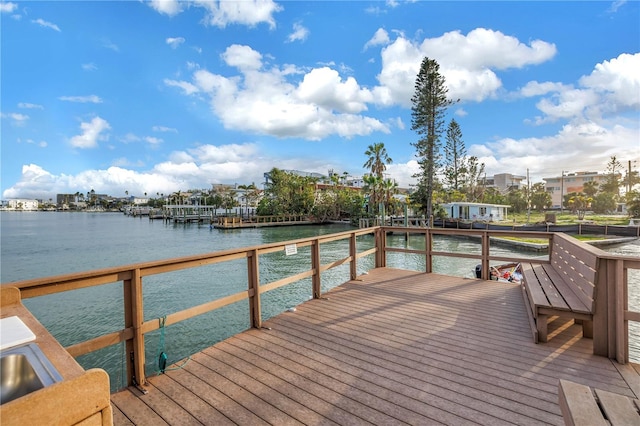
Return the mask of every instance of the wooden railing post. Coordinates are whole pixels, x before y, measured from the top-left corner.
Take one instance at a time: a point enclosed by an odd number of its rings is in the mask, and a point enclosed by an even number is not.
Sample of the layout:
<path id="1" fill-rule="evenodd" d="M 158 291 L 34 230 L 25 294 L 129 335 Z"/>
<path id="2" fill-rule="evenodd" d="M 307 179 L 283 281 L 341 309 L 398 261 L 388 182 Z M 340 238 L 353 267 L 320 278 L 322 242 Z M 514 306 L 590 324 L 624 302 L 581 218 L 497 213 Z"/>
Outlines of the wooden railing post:
<path id="1" fill-rule="evenodd" d="M 628 298 L 625 273 L 624 268 L 624 264 L 622 259 L 616 259 L 614 269 L 615 301 L 615 305 L 614 309 L 615 313 L 616 345 L 616 359 L 619 364 L 627 364 L 629 360 L 628 323 L 624 318 L 625 313 L 628 309 Z"/>
<path id="2" fill-rule="evenodd" d="M 351 258 L 350 267 L 350 279 L 352 280 L 356 279 L 357 275 L 357 241 L 356 234 L 352 233 L 350 237 L 349 254 Z"/>
<path id="3" fill-rule="evenodd" d="M 130 292 L 130 319 L 133 327 L 134 335 L 129 354 L 133 353 L 133 374 L 131 377 L 131 384 L 142 386 L 146 384 L 145 363 L 145 348 L 144 335 L 141 328 L 144 321 L 143 299 L 142 284 L 142 279 L 140 269 L 134 269 L 132 272 L 132 278 L 128 285 Z"/>
<path id="4" fill-rule="evenodd" d="M 426 260 L 425 264 L 426 268 L 426 273 L 431 273 L 433 270 L 432 244 L 433 236 L 430 229 L 427 229 L 425 233 L 425 240 Z"/>
<path id="5" fill-rule="evenodd" d="M 320 258 L 320 247 L 319 240 L 315 239 L 311 246 L 311 267 L 313 271 L 312 280 L 313 294 L 313 298 L 317 299 L 320 298 L 321 292 L 321 284 L 320 265 L 321 267 Z"/>
<path id="6" fill-rule="evenodd" d="M 252 328 L 261 328 L 261 310 L 259 280 L 259 269 L 258 250 L 253 250 L 248 253 L 247 259 L 248 279 L 249 307 L 250 323 Z"/>
<path id="7" fill-rule="evenodd" d="M 386 231 L 383 227 L 379 227 L 376 231 L 376 245 L 377 249 L 375 267 L 378 268 L 386 267 Z"/>
<path id="8" fill-rule="evenodd" d="M 134 323 L 133 319 L 132 296 L 132 279 L 123 280 L 123 292 L 124 314 L 124 329 L 133 328 Z M 134 385 L 135 378 L 133 362 L 130 358 L 133 354 L 133 340 L 131 339 L 125 341 L 126 374 L 127 386 L 131 386 Z M 118 386 L 122 385 L 118 382 Z"/>
<path id="9" fill-rule="evenodd" d="M 593 317 L 593 351 L 595 355 L 607 357 L 612 357 L 614 352 L 615 344 L 615 333 L 610 329 L 610 324 L 614 322 L 614 314 L 609 307 L 609 302 L 613 296 L 614 286 L 610 284 L 609 274 L 612 269 L 612 262 L 607 259 L 600 258 L 597 267 L 597 277 L 596 288 L 594 289 L 595 307 Z"/>
<path id="10" fill-rule="evenodd" d="M 482 258 L 481 259 L 481 278 L 484 280 L 490 280 L 490 263 L 489 259 L 490 253 L 490 237 L 487 231 L 482 232 L 481 253 Z"/>

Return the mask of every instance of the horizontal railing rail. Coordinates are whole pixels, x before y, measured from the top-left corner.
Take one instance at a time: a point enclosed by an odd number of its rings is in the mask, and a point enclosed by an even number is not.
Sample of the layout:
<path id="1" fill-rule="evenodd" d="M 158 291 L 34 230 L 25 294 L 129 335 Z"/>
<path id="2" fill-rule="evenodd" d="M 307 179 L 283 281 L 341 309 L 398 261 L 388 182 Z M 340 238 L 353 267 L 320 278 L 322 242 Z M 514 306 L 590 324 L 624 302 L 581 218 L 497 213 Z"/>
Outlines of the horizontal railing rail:
<path id="1" fill-rule="evenodd" d="M 65 347 L 72 356 L 76 357 L 124 342 L 126 353 L 132 357 L 133 364 L 127 363 L 128 384 L 145 384 L 145 335 L 161 328 L 248 299 L 251 327 L 259 328 L 262 322 L 260 299 L 262 294 L 307 278 L 311 278 L 312 296 L 318 299 L 321 295 L 321 273 L 344 264 L 350 264 L 349 275 L 351 279 L 356 279 L 358 258 L 375 255 L 375 267 L 386 267 L 388 252 L 415 254 L 425 256 L 425 273 L 433 272 L 433 256 L 477 259 L 482 266 L 482 279 L 490 279 L 490 262 L 550 262 L 550 257 L 530 258 L 491 254 L 491 240 L 502 238 L 536 238 L 552 247 L 554 233 L 536 232 L 480 230 L 467 230 L 435 228 L 373 227 L 339 233 L 263 245 L 142 263 L 51 277 L 41 278 L 2 284 L 19 288 L 24 299 L 119 282 L 123 285 L 124 327 L 91 339 Z M 151 276 L 235 260 L 246 260 L 247 290 L 232 294 L 175 312 L 167 313 L 161 321 L 157 318 L 144 321 L 143 278 Z M 597 353 L 624 363 L 628 362 L 628 321 L 640 322 L 640 313 L 628 309 L 628 270 L 640 268 L 640 259 L 615 256 L 593 247 L 599 258 L 599 276 L 597 297 L 607 319 L 605 328 L 607 347 L 593 348 Z M 285 250 L 292 248 L 310 247 L 309 268 L 267 283 L 260 283 L 260 256 Z M 463 237 L 477 239 L 481 246 L 480 253 L 466 253 L 439 251 L 433 249 L 434 236 Z M 422 235 L 425 239 L 425 250 L 386 246 L 387 236 L 391 233 Z M 325 264 L 321 263 L 320 248 L 323 244 L 348 239 L 348 254 Z M 357 237 L 374 236 L 373 247 L 357 252 Z"/>
<path id="2" fill-rule="evenodd" d="M 40 278 L 3 284 L 21 290 L 21 297 L 25 299 L 119 282 L 123 283 L 124 303 L 124 328 L 87 340 L 70 345 L 65 348 L 75 358 L 125 341 L 126 353 L 132 355 L 134 366 L 127 365 L 128 384 L 145 384 L 145 364 L 144 335 L 153 331 L 244 300 L 249 300 L 251 327 L 259 328 L 261 324 L 260 295 L 305 278 L 312 278 L 313 297 L 320 298 L 321 286 L 320 273 L 347 263 L 350 264 L 350 278 L 355 279 L 357 271 L 357 259 L 376 254 L 378 245 L 358 253 L 356 241 L 359 236 L 380 234 L 378 229 L 371 228 L 309 238 L 183 257 L 50 277 Z M 166 315 L 161 325 L 159 318 L 144 321 L 144 308 L 142 292 L 142 278 L 150 276 L 241 259 L 247 259 L 247 290 L 236 293 Z M 289 247 L 301 248 L 311 247 L 311 267 L 302 272 L 267 283 L 259 284 L 259 256 L 285 250 Z M 320 264 L 320 246 L 326 243 L 349 239 L 349 251 L 346 256 L 326 264 Z"/>
<path id="3" fill-rule="evenodd" d="M 489 266 L 491 261 L 498 261 L 538 263 L 550 263 L 552 252 L 548 250 L 548 258 L 526 258 L 495 256 L 490 254 L 490 242 L 492 238 L 496 239 L 512 237 L 530 239 L 539 239 L 548 241 L 548 247 L 553 247 L 554 238 L 562 239 L 564 244 L 570 244 L 576 257 L 580 258 L 581 253 L 589 253 L 596 256 L 598 265 L 588 265 L 597 269 L 597 280 L 595 297 L 596 303 L 596 311 L 594 315 L 594 353 L 616 360 L 623 365 L 629 362 L 629 321 L 640 323 L 640 313 L 629 308 L 629 270 L 640 270 L 640 259 L 621 255 L 613 255 L 597 248 L 573 239 L 562 233 L 538 231 L 478 230 L 466 230 L 450 228 L 426 228 L 384 227 L 383 242 L 380 251 L 380 266 L 386 266 L 386 253 L 393 252 L 425 255 L 426 272 L 432 272 L 433 256 L 445 256 L 478 260 L 481 265 L 481 278 L 486 280 L 490 278 Z M 481 242 L 481 253 L 452 253 L 432 250 L 434 235 L 460 236 L 468 238 L 478 238 Z M 399 247 L 387 247 L 384 237 L 389 232 L 402 233 L 423 234 L 425 238 L 425 250 L 408 249 Z"/>
<path id="4" fill-rule="evenodd" d="M 492 255 L 490 249 L 491 239 L 520 238 L 525 239 L 540 239 L 542 244 L 550 246 L 554 233 L 542 232 L 502 231 L 480 230 L 466 230 L 439 228 L 419 228 L 393 227 L 384 227 L 385 233 L 395 233 L 419 235 L 425 235 L 425 250 L 414 250 L 402 248 L 383 246 L 384 253 L 391 252 L 422 254 L 426 257 L 426 272 L 432 272 L 434 256 L 454 257 L 478 260 L 481 265 L 481 278 L 486 280 L 490 279 L 490 261 L 513 262 L 525 262 L 550 263 L 550 252 L 546 259 L 509 256 Z M 481 249 L 481 254 L 469 253 L 458 253 L 433 250 L 433 239 L 434 235 L 480 239 Z M 387 264 L 385 260 L 383 266 Z"/>

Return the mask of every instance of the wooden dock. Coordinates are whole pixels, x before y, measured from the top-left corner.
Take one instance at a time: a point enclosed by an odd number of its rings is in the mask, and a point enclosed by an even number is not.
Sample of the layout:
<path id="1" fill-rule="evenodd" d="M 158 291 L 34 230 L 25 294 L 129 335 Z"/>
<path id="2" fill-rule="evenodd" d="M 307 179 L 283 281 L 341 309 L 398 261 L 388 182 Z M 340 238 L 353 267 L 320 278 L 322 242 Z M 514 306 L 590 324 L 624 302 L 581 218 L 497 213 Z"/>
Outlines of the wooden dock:
<path id="1" fill-rule="evenodd" d="M 554 317 L 549 322 L 549 343 L 533 344 L 521 291 L 518 285 L 384 268 L 378 268 L 325 294 L 323 298 L 311 300 L 263 323 L 263 329 L 252 329 L 217 344 L 193 356 L 182 368 L 149 378 L 146 395 L 133 388 L 112 394 L 115 425 L 266 424 L 338 424 L 343 425 L 366 424 L 388 425 L 395 424 L 485 424 L 564 424 L 558 403 L 558 381 L 564 379 L 635 398 L 640 398 L 640 365 L 621 365 L 605 357 L 593 355 L 593 341 L 581 337 L 581 327 Z"/>

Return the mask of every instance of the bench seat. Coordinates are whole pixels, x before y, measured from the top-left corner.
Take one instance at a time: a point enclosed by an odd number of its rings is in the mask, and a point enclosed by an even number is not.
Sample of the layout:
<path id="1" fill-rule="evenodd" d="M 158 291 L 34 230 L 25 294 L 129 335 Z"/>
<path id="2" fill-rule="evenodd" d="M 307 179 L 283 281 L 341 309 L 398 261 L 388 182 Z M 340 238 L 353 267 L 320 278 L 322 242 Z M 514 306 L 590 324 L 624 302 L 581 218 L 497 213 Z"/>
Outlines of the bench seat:
<path id="1" fill-rule="evenodd" d="M 571 241 L 568 236 L 558 234 L 554 236 L 550 258 L 550 263 L 532 263 L 522 264 L 523 279 L 522 284 L 523 297 L 529 316 L 534 342 L 547 342 L 547 324 L 549 316 L 555 316 L 571 318 L 582 324 L 584 337 L 593 338 L 593 318 L 595 303 L 593 295 L 596 281 L 597 257 L 582 246 L 579 241 Z M 575 254 L 576 250 L 581 251 L 580 261 Z"/>
<path id="2" fill-rule="evenodd" d="M 626 396 L 588 387 L 584 385 L 561 379 L 558 386 L 559 403 L 565 425 L 570 426 L 588 425 L 595 426 L 600 425 L 604 426 L 609 425 L 615 426 L 640 425 L 640 401 Z"/>

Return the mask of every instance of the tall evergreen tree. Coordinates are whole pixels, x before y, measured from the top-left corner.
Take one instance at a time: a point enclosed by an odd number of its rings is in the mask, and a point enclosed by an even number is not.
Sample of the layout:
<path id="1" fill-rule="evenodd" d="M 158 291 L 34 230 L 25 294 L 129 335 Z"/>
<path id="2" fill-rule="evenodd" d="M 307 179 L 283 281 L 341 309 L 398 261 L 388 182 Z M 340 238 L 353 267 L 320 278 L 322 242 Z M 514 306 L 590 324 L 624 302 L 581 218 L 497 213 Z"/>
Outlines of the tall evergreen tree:
<path id="1" fill-rule="evenodd" d="M 445 79 L 439 72 L 439 64 L 435 60 L 425 57 L 422 61 L 419 73 L 416 78 L 414 95 L 412 97 L 412 129 L 418 133 L 420 139 L 413 144 L 416 148 L 420 172 L 413 177 L 418 178 L 417 189 L 412 200 L 421 206 L 421 210 L 429 217 L 433 214 L 433 193 L 439 161 L 440 137 L 443 131 L 444 117 L 447 107 L 455 103 L 446 97 L 448 90 L 445 84 Z"/>
<path id="2" fill-rule="evenodd" d="M 468 201 L 475 202 L 481 200 L 483 196 L 484 185 L 481 185 L 481 179 L 485 172 L 485 163 L 479 163 L 477 156 L 470 156 L 465 161 L 465 172 L 462 176 L 463 189 Z"/>
<path id="3" fill-rule="evenodd" d="M 607 177 L 605 182 L 600 186 L 600 191 L 608 193 L 613 194 L 616 198 L 619 197 L 620 191 L 620 180 L 622 168 L 622 165 L 616 157 L 617 156 L 612 156 L 607 164 Z"/>
<path id="4" fill-rule="evenodd" d="M 466 156 L 466 149 L 465 144 L 462 138 L 462 132 L 459 125 L 455 119 L 452 119 L 447 127 L 444 151 L 444 181 L 450 190 L 459 191 L 466 172 L 465 158 Z"/>

